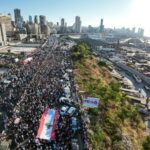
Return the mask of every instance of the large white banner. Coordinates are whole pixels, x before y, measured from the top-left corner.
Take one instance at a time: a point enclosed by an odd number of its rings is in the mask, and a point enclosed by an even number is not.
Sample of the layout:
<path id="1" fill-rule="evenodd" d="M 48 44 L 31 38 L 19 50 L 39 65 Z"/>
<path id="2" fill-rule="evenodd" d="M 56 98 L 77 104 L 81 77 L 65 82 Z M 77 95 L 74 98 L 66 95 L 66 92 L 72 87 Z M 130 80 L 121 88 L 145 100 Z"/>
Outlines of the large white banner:
<path id="1" fill-rule="evenodd" d="M 83 100 L 83 105 L 84 107 L 93 108 L 97 108 L 99 105 L 99 99 L 97 98 L 92 97 L 88 97 Z"/>

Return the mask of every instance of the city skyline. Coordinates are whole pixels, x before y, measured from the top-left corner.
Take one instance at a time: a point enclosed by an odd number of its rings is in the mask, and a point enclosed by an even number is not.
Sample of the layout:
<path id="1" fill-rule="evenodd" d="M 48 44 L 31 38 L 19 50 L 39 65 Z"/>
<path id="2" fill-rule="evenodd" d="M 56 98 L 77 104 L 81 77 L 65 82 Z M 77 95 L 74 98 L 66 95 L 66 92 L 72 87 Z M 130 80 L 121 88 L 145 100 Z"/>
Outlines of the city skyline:
<path id="1" fill-rule="evenodd" d="M 28 20 L 29 16 L 35 17 L 34 16 L 36 15 L 41 16 L 39 15 L 44 15 L 46 16 L 48 21 L 51 21 L 55 23 L 60 21 L 61 18 L 65 18 L 65 20 L 69 26 L 73 25 L 75 16 L 80 16 L 80 17 L 82 21 L 82 26 L 86 26 L 91 25 L 95 27 L 99 26 L 100 24 L 100 19 L 103 18 L 104 20 L 104 24 L 106 28 L 110 28 L 117 27 L 115 28 L 128 27 L 130 28 L 135 27 L 137 28 L 140 27 L 145 29 L 145 34 L 146 36 L 150 36 L 150 31 L 149 26 L 150 26 L 147 20 L 148 16 L 148 7 L 150 2 L 147 0 L 114 0 L 116 1 L 108 0 L 93 0 L 91 3 L 91 0 L 86 0 L 81 1 L 77 0 L 72 0 L 71 2 L 68 0 L 54 1 L 56 0 L 46 0 L 43 2 L 39 0 L 30 2 L 29 0 L 25 1 L 14 0 L 13 2 L 9 0 L 6 0 L 1 2 L 0 8 L 2 13 L 11 13 L 12 18 L 14 21 L 14 9 L 17 8 L 21 9 L 21 13 L 24 18 L 24 20 Z M 27 7 L 23 6 L 28 6 L 28 9 Z"/>

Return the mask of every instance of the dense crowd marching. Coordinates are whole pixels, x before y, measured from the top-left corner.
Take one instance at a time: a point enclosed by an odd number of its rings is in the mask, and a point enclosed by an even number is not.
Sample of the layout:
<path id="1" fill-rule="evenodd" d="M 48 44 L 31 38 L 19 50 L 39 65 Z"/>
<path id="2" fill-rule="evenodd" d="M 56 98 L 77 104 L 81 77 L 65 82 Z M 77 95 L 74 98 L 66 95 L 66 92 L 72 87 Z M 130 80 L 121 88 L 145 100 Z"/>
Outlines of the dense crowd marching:
<path id="1" fill-rule="evenodd" d="M 36 138 L 37 133 L 40 119 L 46 107 L 55 109 L 59 111 L 61 106 L 60 97 L 65 96 L 64 90 L 64 86 L 69 86 L 71 93 L 75 91 L 74 81 L 72 72 L 67 72 L 67 69 L 72 69 L 72 67 L 69 52 L 65 50 L 55 49 L 44 48 L 33 55 L 33 59 L 31 63 L 24 65 L 14 65 L 10 71 L 0 76 L 0 108 L 3 113 L 3 122 L 4 126 L 3 128 L 2 135 L 6 135 L 8 139 L 12 140 L 10 147 L 10 149 L 29 150 L 67 150 L 71 150 L 71 140 L 75 135 L 71 128 L 70 123 L 70 117 L 63 116 L 59 115 L 58 124 L 57 122 L 55 140 L 51 141 L 41 140 Z M 81 117 L 81 112 L 78 110 L 77 117 L 80 121 L 81 128 L 80 133 L 83 143 L 86 144 L 87 142 L 87 138 L 85 124 Z M 69 76 L 69 82 L 63 75 L 67 73 Z M 3 79 L 11 81 L 10 83 L 5 84 Z M 76 97 L 74 97 L 74 101 L 76 102 Z M 70 99 L 72 99 L 72 95 L 70 95 Z M 73 101 L 72 104 L 77 105 Z"/>
<path id="2" fill-rule="evenodd" d="M 15 63 L 14 56 L 0 55 L 0 67 L 6 67 L 6 65 L 8 69 L 9 68 L 12 66 L 13 66 L 14 61 Z"/>

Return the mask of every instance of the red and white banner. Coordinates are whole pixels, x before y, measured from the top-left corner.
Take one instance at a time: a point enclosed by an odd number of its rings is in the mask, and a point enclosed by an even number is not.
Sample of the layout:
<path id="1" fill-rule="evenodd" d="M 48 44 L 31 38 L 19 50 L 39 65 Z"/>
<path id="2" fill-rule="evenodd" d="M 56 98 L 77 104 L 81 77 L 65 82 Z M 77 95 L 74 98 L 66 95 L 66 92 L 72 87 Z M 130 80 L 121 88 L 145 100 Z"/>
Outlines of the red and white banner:
<path id="1" fill-rule="evenodd" d="M 54 140 L 55 138 L 55 131 L 58 118 L 58 111 L 55 111 L 57 110 L 47 108 L 43 114 L 40 120 L 40 123 L 37 135 L 37 138 L 48 140 Z"/>
<path id="2" fill-rule="evenodd" d="M 23 60 L 23 64 L 25 65 L 32 61 L 34 59 L 32 57 L 28 57 L 30 58 L 25 58 L 27 59 Z"/>

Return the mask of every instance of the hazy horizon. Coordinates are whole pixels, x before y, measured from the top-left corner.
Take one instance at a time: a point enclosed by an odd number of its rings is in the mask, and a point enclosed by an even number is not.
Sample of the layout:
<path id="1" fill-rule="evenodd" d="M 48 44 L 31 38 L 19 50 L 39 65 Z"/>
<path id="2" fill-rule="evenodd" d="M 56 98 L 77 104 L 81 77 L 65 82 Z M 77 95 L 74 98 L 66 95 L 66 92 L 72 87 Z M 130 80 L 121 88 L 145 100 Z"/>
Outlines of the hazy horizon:
<path id="1" fill-rule="evenodd" d="M 54 23 L 59 22 L 61 18 L 65 18 L 65 20 L 69 26 L 74 24 L 75 16 L 81 16 L 82 26 L 86 26 L 91 25 L 95 27 L 100 25 L 100 19 L 103 18 L 104 20 L 104 24 L 106 28 L 119 28 L 124 27 L 128 28 L 137 27 L 144 28 L 145 32 L 145 36 L 150 36 L 150 24 L 148 20 L 150 11 L 149 8 L 150 1 L 148 0 L 93 0 L 63 0 L 59 1 L 53 0 L 43 0 L 45 1 L 38 0 L 34 1 L 28 0 L 24 1 L 16 0 L 6 0 L 1 2 L 0 9 L 0 13 L 11 13 L 12 17 L 13 20 L 14 18 L 14 9 L 17 8 L 21 9 L 21 14 L 26 22 L 27 19 L 28 21 L 28 16 L 30 15 L 34 17 L 34 15 L 44 15 L 46 16 L 48 21 L 50 21 Z"/>

